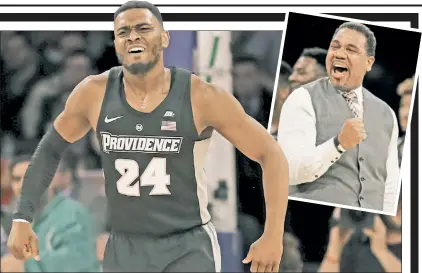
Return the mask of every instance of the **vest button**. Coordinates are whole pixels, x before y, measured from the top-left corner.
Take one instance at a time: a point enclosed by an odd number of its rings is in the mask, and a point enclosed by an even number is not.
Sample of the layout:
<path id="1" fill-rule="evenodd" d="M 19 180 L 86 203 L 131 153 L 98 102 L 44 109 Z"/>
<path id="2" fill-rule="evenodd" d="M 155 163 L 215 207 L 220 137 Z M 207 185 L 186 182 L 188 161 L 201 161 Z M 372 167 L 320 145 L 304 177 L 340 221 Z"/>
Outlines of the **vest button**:
<path id="1" fill-rule="evenodd" d="M 315 175 L 315 178 L 318 178 L 318 175 Z"/>
<path id="2" fill-rule="evenodd" d="M 361 162 L 363 162 L 364 161 L 363 157 L 360 157 L 359 160 Z"/>
<path id="3" fill-rule="evenodd" d="M 360 179 L 362 182 L 366 180 L 364 179 L 366 178 L 362 177 Z"/>

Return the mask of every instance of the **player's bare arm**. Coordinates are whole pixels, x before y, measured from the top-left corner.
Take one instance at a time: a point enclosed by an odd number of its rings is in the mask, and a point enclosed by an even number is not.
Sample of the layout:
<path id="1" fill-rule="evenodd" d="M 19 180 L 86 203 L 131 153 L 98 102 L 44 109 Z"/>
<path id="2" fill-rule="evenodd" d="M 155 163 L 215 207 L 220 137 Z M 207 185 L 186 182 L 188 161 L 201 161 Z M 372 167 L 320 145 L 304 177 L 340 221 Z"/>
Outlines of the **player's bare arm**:
<path id="1" fill-rule="evenodd" d="M 8 247 L 12 254 L 18 259 L 25 260 L 31 257 L 39 258 L 37 237 L 30 224 L 32 222 L 35 211 L 39 206 L 40 199 L 51 183 L 61 159 L 63 153 L 68 147 L 72 143 L 83 137 L 91 128 L 93 121 L 96 123 L 96 119 L 92 118 L 99 108 L 96 104 L 101 105 L 101 101 L 95 99 L 101 95 L 101 79 L 102 75 L 88 77 L 75 87 L 71 94 L 68 98 L 64 109 L 55 120 L 53 125 L 43 137 L 38 146 L 32 158 L 31 163 L 26 172 L 23 183 L 22 190 L 17 211 L 14 215 L 14 219 L 8 241 Z"/>
<path id="2" fill-rule="evenodd" d="M 96 129 L 97 120 L 100 112 L 103 98 L 105 91 L 108 73 L 108 71 L 101 74 L 88 76 L 76 86 L 68 98 L 64 109 L 55 120 L 54 126 L 57 131 L 67 142 L 72 143 L 80 139 L 88 133 L 91 128 Z"/>
<path id="3" fill-rule="evenodd" d="M 268 132 L 256 121 L 245 113 L 239 102 L 230 94 L 216 86 L 207 83 L 193 75 L 192 82 L 192 98 L 194 118 L 199 133 L 208 127 L 212 127 L 220 133 L 245 155 L 260 164 L 263 172 L 263 180 L 266 208 L 266 222 L 263 236 L 252 247 L 244 262 L 252 262 L 252 271 L 265 272 L 278 272 L 278 267 L 282 253 L 282 238 L 284 230 L 284 221 L 287 204 L 288 190 L 288 163 L 280 147 Z"/>

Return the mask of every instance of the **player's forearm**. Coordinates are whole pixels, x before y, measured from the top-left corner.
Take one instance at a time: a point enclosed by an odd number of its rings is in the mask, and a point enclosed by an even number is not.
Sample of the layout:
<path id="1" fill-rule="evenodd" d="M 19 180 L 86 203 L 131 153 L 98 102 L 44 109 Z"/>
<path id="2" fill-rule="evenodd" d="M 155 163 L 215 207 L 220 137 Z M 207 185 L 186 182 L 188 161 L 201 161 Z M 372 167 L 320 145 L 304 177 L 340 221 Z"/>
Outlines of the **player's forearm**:
<path id="1" fill-rule="evenodd" d="M 276 150 L 267 153 L 261 161 L 261 165 L 263 173 L 263 184 L 266 208 L 266 214 L 265 233 L 272 235 L 282 235 L 284 231 L 284 222 L 286 213 L 288 198 L 289 172 L 288 163 L 281 149 L 277 145 Z"/>
<path id="2" fill-rule="evenodd" d="M 35 211 L 38 207 L 42 196 L 49 186 L 54 176 L 60 161 L 62 154 L 69 145 L 56 131 L 53 126 L 46 134 L 40 142 L 32 158 L 31 163 L 26 172 L 23 184 L 17 212 L 14 215 L 14 219 L 23 219 L 32 222 Z"/>

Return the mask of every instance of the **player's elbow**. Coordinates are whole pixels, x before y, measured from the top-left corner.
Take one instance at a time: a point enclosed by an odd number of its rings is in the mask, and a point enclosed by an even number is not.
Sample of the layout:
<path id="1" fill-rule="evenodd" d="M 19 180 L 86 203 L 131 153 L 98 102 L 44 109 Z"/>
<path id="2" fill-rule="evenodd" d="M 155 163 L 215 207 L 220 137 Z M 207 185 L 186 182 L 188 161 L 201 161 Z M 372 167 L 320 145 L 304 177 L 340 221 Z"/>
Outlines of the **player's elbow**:
<path id="1" fill-rule="evenodd" d="M 277 169 L 287 175 L 288 175 L 289 171 L 289 165 L 286 157 L 282 150 L 278 144 L 274 145 L 268 145 L 268 148 L 263 151 L 258 158 L 257 162 L 259 163 L 263 171 L 274 168 L 275 169 Z"/>

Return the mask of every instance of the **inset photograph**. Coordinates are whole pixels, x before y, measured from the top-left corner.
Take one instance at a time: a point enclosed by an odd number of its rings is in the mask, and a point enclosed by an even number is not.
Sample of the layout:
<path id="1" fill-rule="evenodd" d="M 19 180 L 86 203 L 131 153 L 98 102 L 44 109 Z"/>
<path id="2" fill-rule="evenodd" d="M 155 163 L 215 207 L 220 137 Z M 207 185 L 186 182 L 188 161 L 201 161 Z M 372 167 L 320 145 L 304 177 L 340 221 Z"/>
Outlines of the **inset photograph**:
<path id="1" fill-rule="evenodd" d="M 387 27 L 369 22 L 326 15 L 310 15 L 289 12 L 283 41 L 282 58 L 279 71 L 278 86 L 269 129 L 277 139 L 289 162 L 290 174 L 290 199 L 376 213 L 392 215 L 396 214 L 400 184 L 400 160 L 408 121 L 416 86 L 416 76 L 421 37 L 420 31 Z"/>

